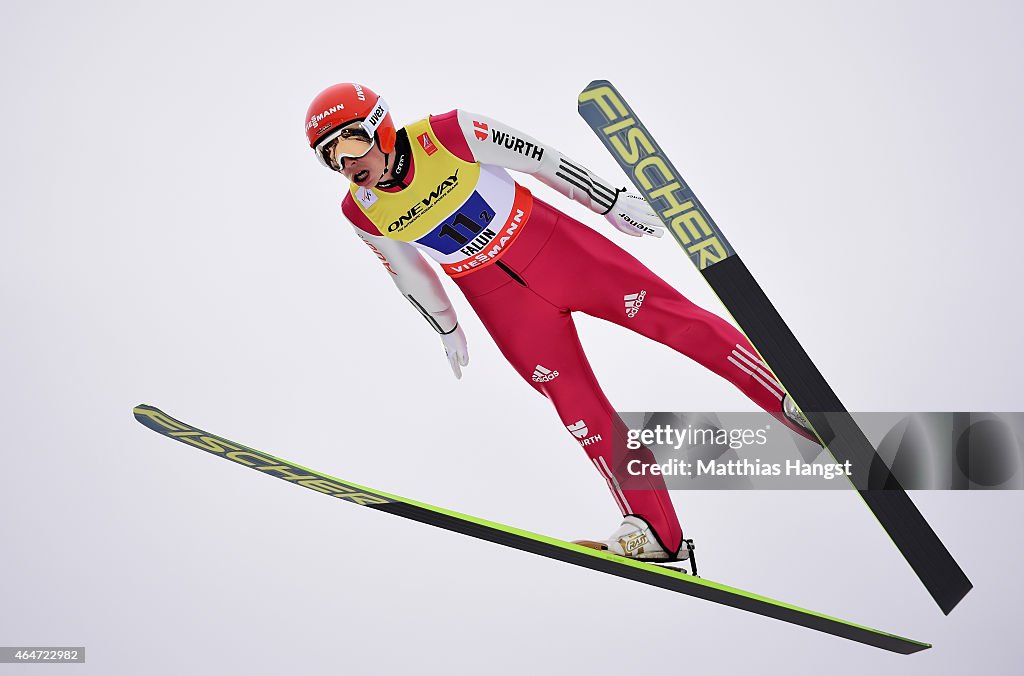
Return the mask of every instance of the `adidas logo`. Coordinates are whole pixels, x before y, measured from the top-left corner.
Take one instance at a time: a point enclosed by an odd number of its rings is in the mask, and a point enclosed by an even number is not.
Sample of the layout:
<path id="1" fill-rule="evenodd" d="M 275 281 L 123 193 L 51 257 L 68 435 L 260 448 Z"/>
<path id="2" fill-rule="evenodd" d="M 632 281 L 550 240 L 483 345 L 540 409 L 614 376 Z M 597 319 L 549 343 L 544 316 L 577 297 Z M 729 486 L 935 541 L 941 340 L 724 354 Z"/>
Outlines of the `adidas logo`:
<path id="1" fill-rule="evenodd" d="M 558 377 L 560 373 L 556 370 L 552 371 L 538 364 L 532 376 L 532 380 L 539 383 L 544 382 L 548 382 Z"/>
<path id="2" fill-rule="evenodd" d="M 624 296 L 625 309 L 627 317 L 631 318 L 635 316 L 639 311 L 646 295 L 646 291 L 642 289 L 639 293 L 629 294 Z"/>

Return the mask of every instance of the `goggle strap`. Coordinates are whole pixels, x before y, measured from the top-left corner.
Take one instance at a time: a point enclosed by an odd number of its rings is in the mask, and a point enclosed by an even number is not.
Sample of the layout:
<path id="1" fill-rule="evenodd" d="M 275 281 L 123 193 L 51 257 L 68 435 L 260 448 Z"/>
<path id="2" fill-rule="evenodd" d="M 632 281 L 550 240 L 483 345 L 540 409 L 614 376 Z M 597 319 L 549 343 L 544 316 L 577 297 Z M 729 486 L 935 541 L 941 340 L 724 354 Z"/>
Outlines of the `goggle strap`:
<path id="1" fill-rule="evenodd" d="M 362 127 L 372 139 L 380 126 L 389 112 L 389 106 L 382 97 L 379 97 L 374 105 L 372 110 L 362 122 Z"/>

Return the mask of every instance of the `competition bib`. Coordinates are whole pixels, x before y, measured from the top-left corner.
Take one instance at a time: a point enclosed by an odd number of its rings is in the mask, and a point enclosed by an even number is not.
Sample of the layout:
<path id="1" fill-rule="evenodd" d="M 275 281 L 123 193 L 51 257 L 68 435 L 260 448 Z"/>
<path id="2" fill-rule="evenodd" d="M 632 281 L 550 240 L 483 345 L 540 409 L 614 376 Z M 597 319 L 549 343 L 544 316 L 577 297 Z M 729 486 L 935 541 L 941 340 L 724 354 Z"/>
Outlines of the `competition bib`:
<path id="1" fill-rule="evenodd" d="M 532 196 L 528 190 L 515 183 L 503 169 L 463 161 L 443 147 L 430 129 L 429 119 L 406 126 L 412 148 L 414 175 L 412 182 L 401 191 L 391 192 L 354 186 L 350 188 L 356 204 L 377 227 L 383 236 L 413 244 L 439 262 L 446 273 L 453 277 L 461 276 L 497 261 L 513 243 L 527 220 L 532 206 Z"/>

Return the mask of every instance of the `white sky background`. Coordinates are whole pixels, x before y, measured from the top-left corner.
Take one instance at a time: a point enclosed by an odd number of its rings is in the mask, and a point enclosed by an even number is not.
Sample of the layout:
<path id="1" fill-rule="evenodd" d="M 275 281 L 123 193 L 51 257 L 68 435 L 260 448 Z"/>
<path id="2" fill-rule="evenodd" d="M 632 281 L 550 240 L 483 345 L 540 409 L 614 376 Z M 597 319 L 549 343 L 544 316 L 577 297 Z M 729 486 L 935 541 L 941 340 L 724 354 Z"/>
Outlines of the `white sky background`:
<path id="1" fill-rule="evenodd" d="M 604 537 L 619 517 L 602 482 L 545 402 L 514 374 L 451 283 L 470 343 L 471 363 L 461 383 L 452 378 L 435 334 L 399 294 L 339 214 L 342 183 L 314 162 L 301 125 L 311 96 L 336 81 L 360 80 L 387 96 L 399 124 L 458 106 L 491 115 L 546 141 L 609 179 L 626 180 L 576 112 L 576 95 L 591 79 L 608 78 L 627 96 L 728 236 L 842 399 L 853 410 L 1024 410 L 1020 387 L 1020 217 L 1023 12 L 1017 3 L 672 3 L 551 3 L 350 4 L 51 3 L 7 1 L 0 5 L 2 236 L 0 247 L 0 412 L 5 426 L 0 483 L 0 645 L 86 645 L 88 662 L 75 673 L 565 673 L 638 664 L 696 673 L 953 673 L 1011 673 L 1018 665 L 1022 494 L 915 494 L 914 499 L 977 585 L 951 617 L 943 616 L 855 494 L 705 493 L 674 495 L 686 531 L 698 541 L 702 573 L 713 579 L 937 645 L 908 659 L 759 617 L 429 528 L 288 487 L 159 437 L 132 421 L 131 405 L 148 402 L 200 427 L 345 479 L 558 537 Z M 666 348 L 584 317 L 579 330 L 605 391 L 620 410 L 749 410 L 751 404 L 730 386 Z M 719 303 L 671 239 L 632 241 L 573 203 L 556 203 L 612 237 L 697 302 L 720 313 Z"/>

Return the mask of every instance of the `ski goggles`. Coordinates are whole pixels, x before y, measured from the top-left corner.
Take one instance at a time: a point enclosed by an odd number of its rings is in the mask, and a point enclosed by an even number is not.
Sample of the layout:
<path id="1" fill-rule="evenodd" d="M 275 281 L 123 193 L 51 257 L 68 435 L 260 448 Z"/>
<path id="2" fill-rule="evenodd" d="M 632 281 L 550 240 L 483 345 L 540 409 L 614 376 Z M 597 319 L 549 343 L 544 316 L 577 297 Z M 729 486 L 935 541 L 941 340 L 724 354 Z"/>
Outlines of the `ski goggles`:
<path id="1" fill-rule="evenodd" d="M 365 156 L 373 148 L 375 132 L 389 111 L 385 101 L 379 98 L 369 117 L 347 123 L 325 136 L 315 148 L 315 153 L 321 164 L 328 168 L 339 172 L 343 170 L 344 158 L 355 159 Z"/>

